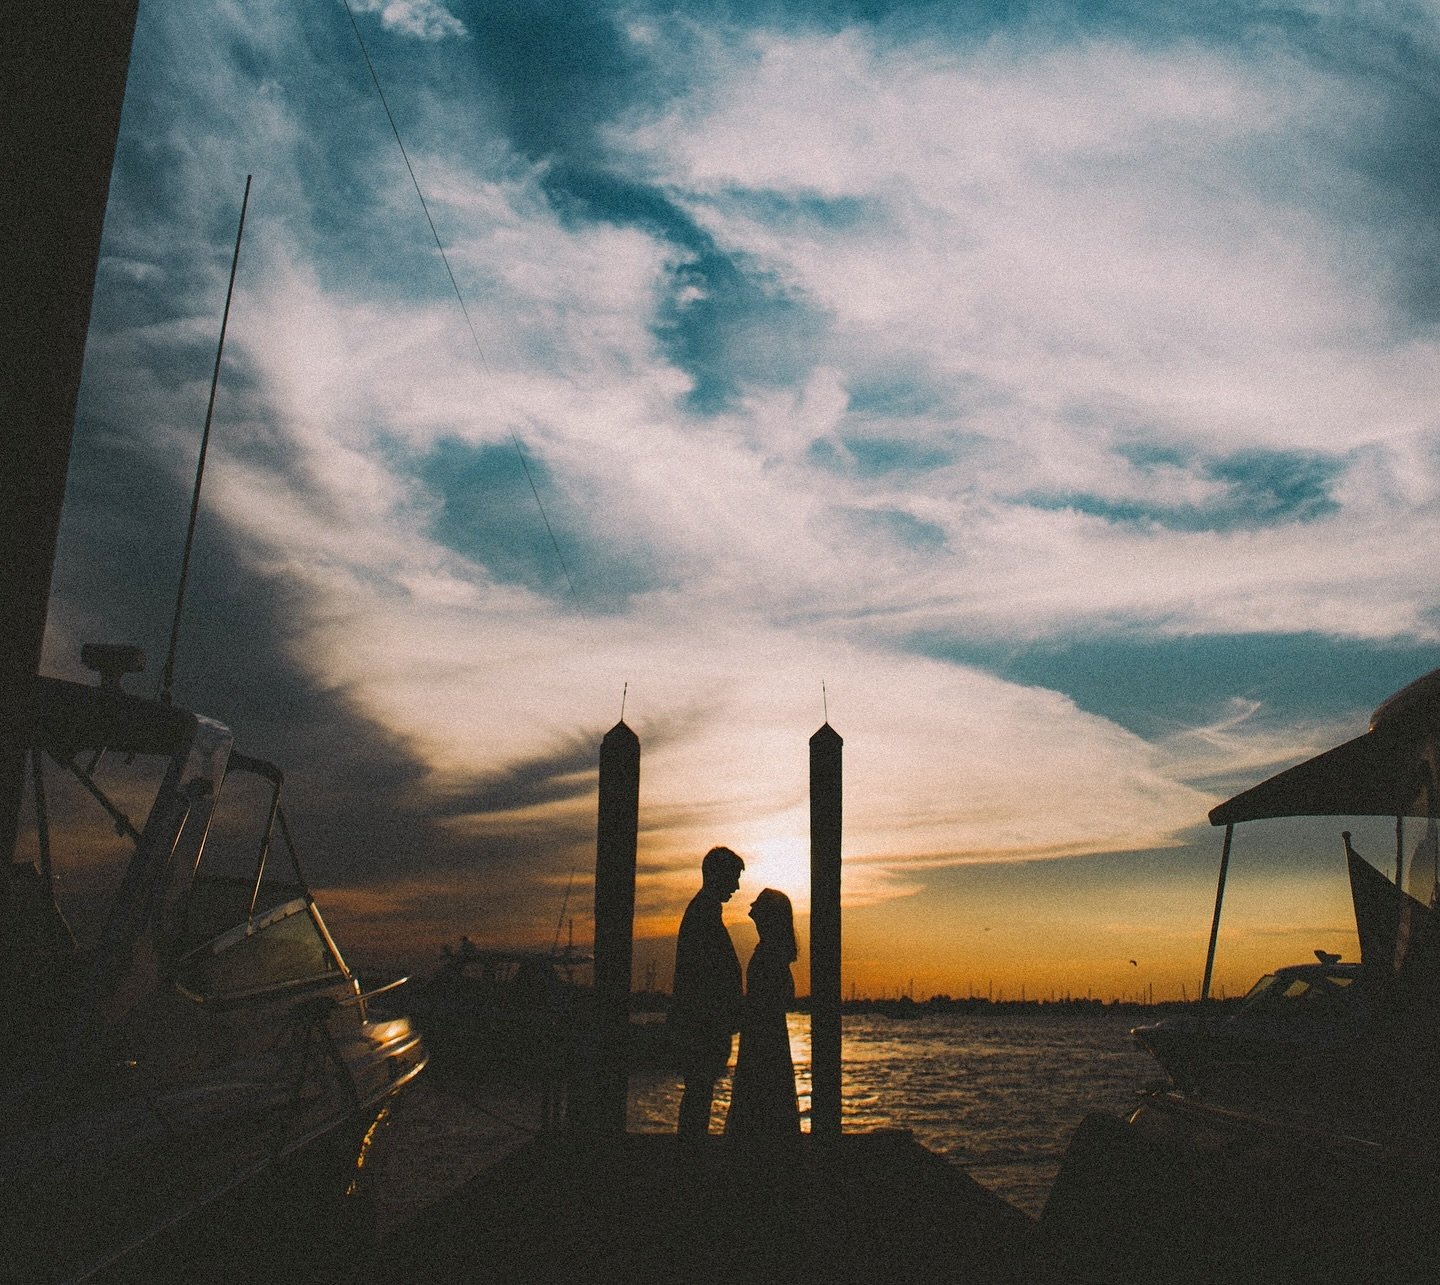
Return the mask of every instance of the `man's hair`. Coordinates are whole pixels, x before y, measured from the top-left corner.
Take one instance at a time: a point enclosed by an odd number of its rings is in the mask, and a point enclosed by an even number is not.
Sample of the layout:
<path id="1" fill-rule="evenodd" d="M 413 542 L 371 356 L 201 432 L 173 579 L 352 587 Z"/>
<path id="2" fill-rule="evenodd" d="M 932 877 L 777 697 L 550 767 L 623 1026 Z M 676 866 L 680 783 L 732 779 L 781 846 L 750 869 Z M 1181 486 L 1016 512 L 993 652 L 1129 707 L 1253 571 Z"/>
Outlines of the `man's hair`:
<path id="1" fill-rule="evenodd" d="M 702 861 L 702 875 L 708 877 L 715 874 L 728 873 L 739 874 L 744 868 L 743 858 L 727 847 L 717 846 L 707 852 Z"/>

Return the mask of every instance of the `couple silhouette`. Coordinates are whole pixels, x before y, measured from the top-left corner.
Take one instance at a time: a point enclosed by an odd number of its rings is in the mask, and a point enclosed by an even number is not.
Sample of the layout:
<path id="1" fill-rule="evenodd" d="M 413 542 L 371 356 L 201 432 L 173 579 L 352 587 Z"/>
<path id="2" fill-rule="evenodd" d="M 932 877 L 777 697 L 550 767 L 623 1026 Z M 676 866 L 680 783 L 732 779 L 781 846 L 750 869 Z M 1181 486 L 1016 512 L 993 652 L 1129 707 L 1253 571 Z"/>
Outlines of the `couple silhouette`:
<path id="1" fill-rule="evenodd" d="M 790 900 L 784 893 L 768 888 L 761 891 L 748 911 L 759 932 L 759 941 L 748 964 L 743 989 L 739 961 L 723 919 L 723 906 L 738 889 L 744 861 L 728 847 L 715 847 L 702 860 L 702 887 L 687 906 L 679 931 L 672 998 L 667 1026 L 684 1081 L 677 1131 L 681 1140 L 701 1140 L 707 1135 L 716 1082 L 726 1071 L 737 1029 L 740 1043 L 724 1134 L 753 1142 L 799 1136 L 799 1113 L 785 1016 L 795 993 L 790 966 L 798 954 Z"/>

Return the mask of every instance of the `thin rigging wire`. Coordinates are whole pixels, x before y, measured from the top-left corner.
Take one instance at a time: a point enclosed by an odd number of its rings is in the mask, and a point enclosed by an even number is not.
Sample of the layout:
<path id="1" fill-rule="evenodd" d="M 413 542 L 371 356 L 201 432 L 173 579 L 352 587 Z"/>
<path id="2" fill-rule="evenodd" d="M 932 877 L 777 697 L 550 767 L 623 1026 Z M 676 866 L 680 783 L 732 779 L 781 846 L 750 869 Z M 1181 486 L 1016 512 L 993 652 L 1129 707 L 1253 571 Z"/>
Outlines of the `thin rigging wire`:
<path id="1" fill-rule="evenodd" d="M 349 0 L 343 1 L 363 57 L 398 146 L 463 315 L 482 368 L 487 376 L 494 379 L 489 363 L 419 183 L 356 19 Z M 512 428 L 508 430 L 513 445 L 567 584 L 578 608 L 581 604 L 572 577 L 555 535 L 518 437 Z"/>

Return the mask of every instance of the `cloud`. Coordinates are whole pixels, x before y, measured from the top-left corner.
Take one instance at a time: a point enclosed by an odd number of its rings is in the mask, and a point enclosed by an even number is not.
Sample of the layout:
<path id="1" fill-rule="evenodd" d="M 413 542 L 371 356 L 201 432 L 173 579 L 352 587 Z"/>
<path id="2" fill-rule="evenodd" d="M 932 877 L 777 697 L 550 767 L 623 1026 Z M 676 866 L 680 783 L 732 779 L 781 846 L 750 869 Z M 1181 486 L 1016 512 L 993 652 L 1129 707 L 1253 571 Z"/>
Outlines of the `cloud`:
<path id="1" fill-rule="evenodd" d="M 1278 593 L 1300 627 L 1323 627 L 1309 608 L 1330 601 L 1315 582 L 1296 595 L 1281 588 L 1334 567 L 1375 566 L 1385 587 L 1360 613 L 1381 633 L 1427 629 L 1427 606 L 1391 579 L 1395 489 L 1424 478 L 1404 521 L 1423 531 L 1433 519 L 1434 464 L 1408 467 L 1432 430 L 1433 344 L 1419 340 L 1386 291 L 1385 238 L 1356 226 L 1368 199 L 1345 150 L 1384 113 L 1372 84 L 1346 84 L 1284 52 L 1261 58 L 1192 46 L 1155 50 L 1109 39 L 1062 48 L 1007 39 L 960 51 L 887 45 L 853 30 L 834 35 L 766 36 L 713 44 L 703 91 L 616 135 L 688 199 L 717 242 L 744 252 L 834 320 L 822 347 L 848 386 L 884 361 L 922 375 L 929 389 L 952 388 L 926 420 L 906 417 L 908 453 L 932 466 L 903 480 L 909 512 L 928 499 L 966 569 L 958 600 L 981 629 L 992 624 L 988 585 L 1005 583 L 1010 611 L 994 628 L 1048 631 L 1091 614 L 1087 602 L 1175 629 L 1274 624 L 1254 596 Z M 756 215 L 768 202 L 814 195 L 879 210 L 858 228 L 797 231 Z M 1216 541 L 1123 530 L 1144 518 L 1184 535 L 1283 526 L 1299 517 L 1312 524 L 1301 563 L 1286 532 Z M 832 433 L 812 446 L 812 458 L 833 461 L 857 441 L 843 400 Z M 887 443 L 872 414 L 858 442 Z M 1015 511 L 1038 500 L 1054 512 L 1046 519 Z M 1140 449 L 1170 453 L 1168 467 L 1142 461 Z M 1131 592 L 1105 577 L 1104 565 L 1121 570 Z"/>
<path id="2" fill-rule="evenodd" d="M 232 645 L 252 654 L 223 685 L 226 713 L 326 762 L 318 725 L 377 744 L 329 760 L 364 789 L 380 835 L 348 868 L 377 881 L 391 850 L 398 908 L 474 860 L 503 885 L 506 913 L 522 917 L 527 877 L 549 897 L 594 827 L 587 748 L 616 719 L 622 687 L 644 743 L 643 887 L 657 917 L 682 893 L 696 852 L 727 836 L 773 878 L 796 884 L 804 832 L 804 748 L 825 679 L 847 748 L 856 899 L 909 894 L 916 871 L 959 863 L 1161 848 L 1205 813 L 1212 774 L 1304 752 L 1328 726 L 1320 695 L 1272 709 L 1234 673 L 1256 662 L 1279 684 L 1279 662 L 1215 639 L 1297 639 L 1289 658 L 1419 659 L 1440 620 L 1427 553 L 1440 529 L 1435 413 L 1440 347 L 1402 268 L 1430 244 L 1433 202 L 1394 122 L 1419 91 L 1378 69 L 1385 43 L 1289 39 L 1278 22 L 1249 42 L 1206 31 L 1198 18 L 955 23 L 948 7 L 863 21 L 845 4 L 808 11 L 496 6 L 371 5 L 386 26 L 373 52 L 446 255 L 442 263 L 342 13 L 261 5 L 194 24 L 152 9 L 142 18 L 95 315 L 51 653 L 86 634 L 162 618 L 182 491 L 203 409 L 236 212 L 238 166 L 257 172 L 207 483 L 206 521 L 224 545 L 206 663 L 222 668 Z M 1198 658 L 1197 678 L 1124 686 L 1135 665 Z M 147 551 L 127 564 L 114 532 Z"/>
<path id="3" fill-rule="evenodd" d="M 466 35 L 466 25 L 457 18 L 438 0 L 352 0 L 351 6 L 354 11 L 362 13 L 378 13 L 386 30 L 414 37 L 423 41 L 435 41 Z"/>

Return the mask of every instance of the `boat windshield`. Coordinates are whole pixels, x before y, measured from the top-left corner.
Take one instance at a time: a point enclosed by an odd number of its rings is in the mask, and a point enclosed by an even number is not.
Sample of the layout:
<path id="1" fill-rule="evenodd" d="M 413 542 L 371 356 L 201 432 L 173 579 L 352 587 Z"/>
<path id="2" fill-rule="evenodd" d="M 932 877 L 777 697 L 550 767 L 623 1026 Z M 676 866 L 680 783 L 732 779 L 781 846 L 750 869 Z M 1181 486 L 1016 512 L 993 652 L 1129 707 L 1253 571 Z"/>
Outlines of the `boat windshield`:
<path id="1" fill-rule="evenodd" d="M 1288 999 L 1315 998 L 1329 998 L 1344 990 L 1352 984 L 1353 978 L 1346 976 L 1331 976 L 1321 975 L 1314 977 L 1293 977 L 1288 981 L 1280 992 L 1281 998 Z"/>
<path id="2" fill-rule="evenodd" d="M 26 793 L 14 853 L 10 935 L 0 956 L 0 976 L 21 1028 L 35 1031 L 26 1054 L 44 1058 L 65 1032 L 111 1020 L 113 1007 L 130 1002 L 125 978 L 142 974 L 153 951 L 150 941 L 163 935 L 170 905 L 189 873 L 177 856 L 187 841 L 201 842 L 232 745 L 228 729 L 196 715 L 107 691 L 54 680 L 37 680 L 39 690 L 28 738 Z"/>
<path id="3" fill-rule="evenodd" d="M 277 906 L 303 896 L 306 891 L 297 876 L 290 851 L 276 823 L 279 781 L 239 766 L 251 761 L 238 753 L 233 755 L 206 834 L 186 835 L 187 847 L 183 855 L 193 873 L 182 916 L 180 950 L 186 950 Z"/>
<path id="4" fill-rule="evenodd" d="M 1364 1023 L 1369 1012 L 1369 1004 L 1363 987 L 1356 985 L 1356 974 L 1331 972 L 1309 967 L 1304 969 L 1284 970 L 1262 977 L 1249 992 L 1234 1020 L 1242 1024 L 1259 1022 L 1268 1026 L 1279 1021 L 1288 1029 L 1307 1029 L 1348 1030 Z"/>
<path id="5" fill-rule="evenodd" d="M 1248 1005 L 1263 996 L 1275 985 L 1276 979 L 1275 974 L 1267 974 L 1258 979 L 1244 997 L 1244 1003 Z"/>
<path id="6" fill-rule="evenodd" d="M 182 860 L 165 869 L 166 854 L 200 846 L 209 824 L 214 788 L 228 750 L 228 732 L 202 722 L 193 743 L 176 755 L 85 750 L 66 755 L 39 749 L 31 752 L 22 819 L 15 847 L 16 868 L 36 884 L 35 897 L 42 902 L 53 901 L 54 929 L 71 948 L 83 954 L 95 948 L 108 923 L 122 885 L 143 847 L 152 849 L 162 883 L 172 886 L 188 872 Z"/>

